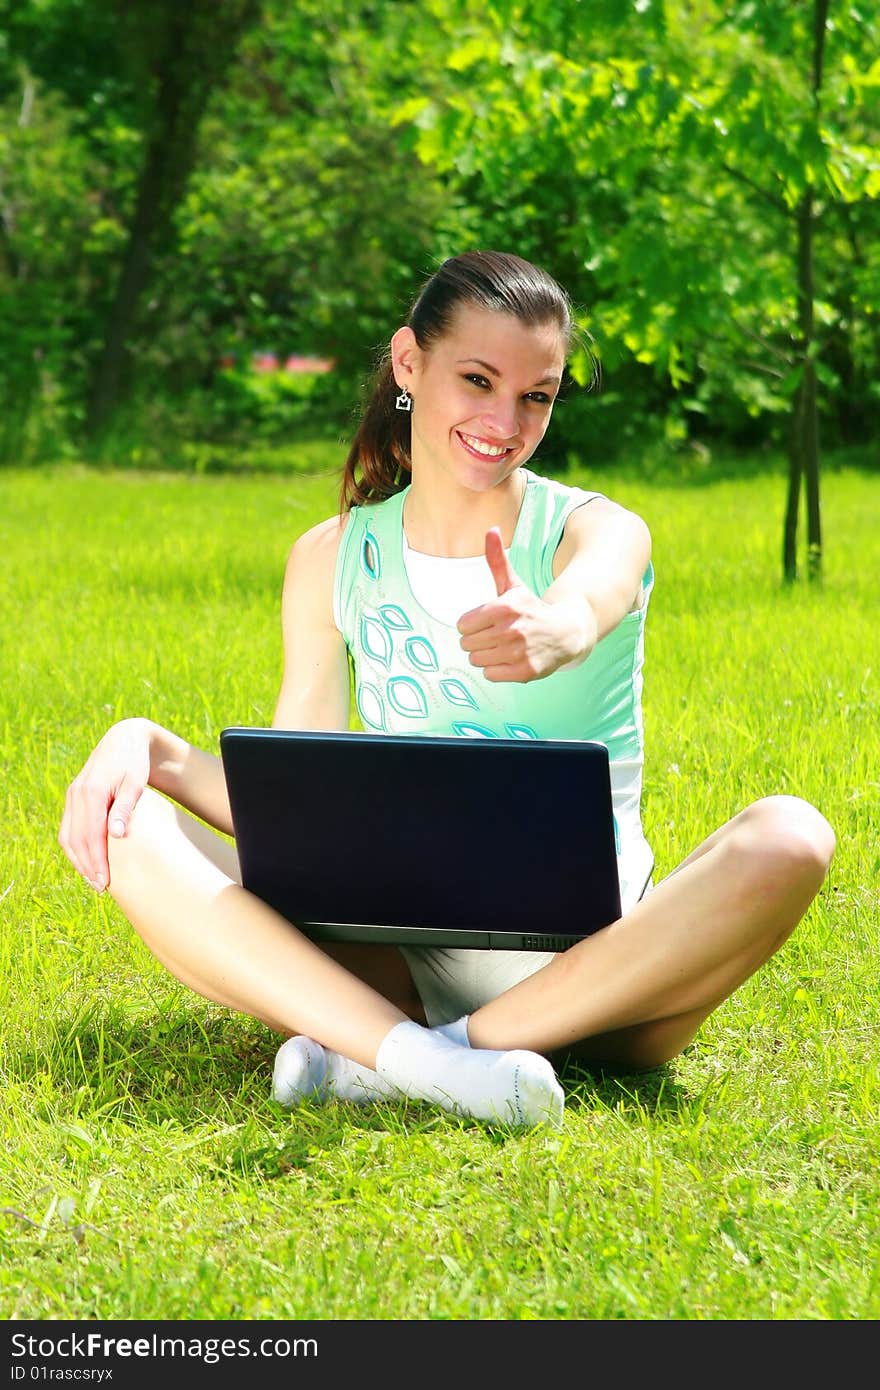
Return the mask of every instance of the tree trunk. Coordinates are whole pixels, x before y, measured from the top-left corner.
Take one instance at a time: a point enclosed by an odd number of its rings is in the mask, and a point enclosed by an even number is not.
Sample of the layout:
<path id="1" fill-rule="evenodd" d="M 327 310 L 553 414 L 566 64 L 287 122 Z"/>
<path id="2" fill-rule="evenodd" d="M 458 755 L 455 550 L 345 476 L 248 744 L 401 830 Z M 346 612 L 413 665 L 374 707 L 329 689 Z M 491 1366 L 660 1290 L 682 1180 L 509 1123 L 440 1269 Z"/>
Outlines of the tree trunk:
<path id="1" fill-rule="evenodd" d="M 140 297 L 148 281 L 154 244 L 169 227 L 173 209 L 162 205 L 162 194 L 168 170 L 169 159 L 174 157 L 170 126 L 165 126 L 158 132 L 147 154 L 139 185 L 136 208 L 122 269 L 106 328 L 101 352 L 93 376 L 86 423 L 88 437 L 94 441 L 100 437 L 109 422 L 122 395 L 126 349 Z"/>
<path id="2" fill-rule="evenodd" d="M 783 577 L 785 583 L 794 583 L 798 577 L 797 560 L 797 538 L 803 464 L 801 418 L 803 409 L 801 381 L 796 391 L 789 425 L 788 454 L 789 462 L 788 487 L 783 540 Z"/>
<path id="3" fill-rule="evenodd" d="M 813 268 L 814 192 L 811 180 L 802 194 L 796 213 L 797 239 L 797 298 L 802 376 L 794 398 L 789 447 L 789 480 L 783 544 L 783 575 L 785 583 L 797 579 L 797 534 L 801 479 L 805 477 L 807 506 L 807 577 L 812 581 L 821 579 L 822 555 L 820 492 L 820 461 L 816 370 L 815 366 L 814 311 L 815 289 Z M 826 25 L 830 0 L 815 0 L 812 87 L 814 110 L 818 122 Z"/>
<path id="4" fill-rule="evenodd" d="M 147 145 L 128 242 L 101 349 L 92 378 L 86 418 L 86 435 L 94 442 L 102 436 L 125 392 L 126 347 L 135 323 L 139 301 L 148 283 L 155 251 L 171 243 L 174 216 L 195 163 L 198 127 L 211 93 L 224 76 L 243 33 L 259 12 L 258 0 L 203 0 L 183 6 L 168 0 L 154 123 Z"/>
<path id="5" fill-rule="evenodd" d="M 802 357 L 802 376 L 795 399 L 793 429 L 794 442 L 790 461 L 790 494 L 792 472 L 797 466 L 799 494 L 800 473 L 805 479 L 807 508 L 807 578 L 813 581 L 821 577 L 822 547 L 820 501 L 820 467 L 817 386 L 814 352 L 814 288 L 812 258 L 813 225 L 813 190 L 808 187 L 802 196 L 797 212 L 798 244 L 798 311 Z M 787 516 L 785 579 L 797 577 L 791 571 L 791 554 L 788 542 L 789 521 Z M 797 522 L 796 514 L 792 526 L 796 534 Z"/>

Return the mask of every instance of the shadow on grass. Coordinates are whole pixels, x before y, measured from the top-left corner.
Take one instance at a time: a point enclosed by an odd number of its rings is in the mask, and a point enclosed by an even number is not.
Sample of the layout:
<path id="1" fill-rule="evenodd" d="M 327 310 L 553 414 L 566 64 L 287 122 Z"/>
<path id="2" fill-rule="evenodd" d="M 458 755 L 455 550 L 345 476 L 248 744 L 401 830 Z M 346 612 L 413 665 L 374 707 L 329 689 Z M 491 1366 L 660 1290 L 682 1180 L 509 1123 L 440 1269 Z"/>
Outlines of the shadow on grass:
<path id="1" fill-rule="evenodd" d="M 218 1009 L 182 1008 L 176 1004 L 147 1013 L 103 1002 L 68 1015 L 58 1014 L 47 1020 L 45 1030 L 18 1047 L 7 1042 L 2 1069 L 9 1082 L 28 1088 L 33 1116 L 51 1126 L 126 1130 L 143 1135 L 145 1143 L 161 1132 L 183 1132 L 186 1152 L 204 1136 L 203 1162 L 219 1181 L 281 1177 L 295 1169 L 308 1168 L 347 1141 L 351 1131 L 411 1131 L 421 1118 L 403 1114 L 408 1107 L 305 1103 L 291 1116 L 270 1098 L 270 1084 L 278 1037 L 253 1020 Z"/>
<path id="2" fill-rule="evenodd" d="M 175 1118 L 184 1107 L 206 1115 L 227 1110 L 232 1102 L 267 1093 L 277 1038 L 259 1024 L 221 1011 L 186 1009 L 173 1005 L 158 1008 L 150 1013 L 102 1002 L 68 1015 L 56 1014 L 46 1019 L 44 1030 L 16 1051 L 11 1043 L 6 1045 L 5 1069 L 9 1077 L 34 1086 L 36 1094 L 49 1098 L 77 1094 L 84 1107 L 119 1115 L 135 1104 L 141 1115 L 147 1107 L 153 1119 Z"/>
<path id="3" fill-rule="evenodd" d="M 588 1110 L 632 1110 L 644 1115 L 675 1114 L 689 1105 L 692 1098 L 676 1078 L 669 1063 L 647 1071 L 636 1071 L 614 1067 L 607 1063 L 588 1063 L 571 1057 L 556 1063 L 558 1075 L 568 1103 L 577 1102 Z"/>
<path id="4" fill-rule="evenodd" d="M 211 1145 L 209 1165 L 218 1179 L 276 1178 L 312 1166 L 357 1134 L 364 1140 L 390 1134 L 410 1137 L 435 1131 L 448 1138 L 450 1127 L 481 1132 L 495 1146 L 518 1140 L 522 1132 L 508 1125 L 486 1125 L 413 1100 L 370 1104 L 305 1102 L 290 1115 L 270 1099 L 270 1084 L 278 1037 L 253 1020 L 217 1008 L 185 1008 L 175 1001 L 146 1013 L 102 1001 L 73 1014 L 52 1016 L 40 1038 L 31 1037 L 17 1049 L 8 1042 L 3 1065 L 7 1077 L 32 1091 L 34 1115 L 50 1123 L 115 1124 L 146 1132 L 177 1127 L 194 1135 L 203 1130 Z M 666 1066 L 638 1074 L 568 1059 L 557 1067 L 570 1114 L 612 1110 L 639 1120 L 647 1114 L 674 1115 L 691 1100 Z"/>
<path id="5" fill-rule="evenodd" d="M 212 1166 L 226 1175 L 258 1172 L 272 1177 L 313 1163 L 320 1152 L 338 1147 L 353 1132 L 409 1135 L 483 1126 L 416 1101 L 383 1101 L 372 1104 L 305 1102 L 289 1113 L 270 1098 L 271 1075 L 279 1037 L 255 1021 L 220 1008 L 186 1007 L 173 1000 L 148 1012 L 103 1001 L 73 1013 L 52 1015 L 42 1032 L 18 1046 L 7 1040 L 1 1068 L 10 1082 L 26 1087 L 32 1096 L 33 1114 L 49 1123 L 119 1123 L 131 1129 L 216 1129 L 217 1144 Z M 500 1125 L 498 1135 L 507 1139 L 516 1133 Z"/>

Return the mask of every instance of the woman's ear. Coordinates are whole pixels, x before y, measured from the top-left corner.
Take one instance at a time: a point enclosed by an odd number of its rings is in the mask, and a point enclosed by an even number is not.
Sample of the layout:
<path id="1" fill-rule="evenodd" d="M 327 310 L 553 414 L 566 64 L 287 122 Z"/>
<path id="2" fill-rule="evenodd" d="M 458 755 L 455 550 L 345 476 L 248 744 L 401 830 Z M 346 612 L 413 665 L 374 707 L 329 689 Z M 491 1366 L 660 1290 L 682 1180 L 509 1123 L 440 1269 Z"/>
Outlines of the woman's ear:
<path id="1" fill-rule="evenodd" d="M 418 374 L 420 351 L 412 328 L 406 325 L 398 329 L 392 337 L 390 345 L 394 379 L 400 388 L 406 387 L 412 395 L 412 385 Z"/>

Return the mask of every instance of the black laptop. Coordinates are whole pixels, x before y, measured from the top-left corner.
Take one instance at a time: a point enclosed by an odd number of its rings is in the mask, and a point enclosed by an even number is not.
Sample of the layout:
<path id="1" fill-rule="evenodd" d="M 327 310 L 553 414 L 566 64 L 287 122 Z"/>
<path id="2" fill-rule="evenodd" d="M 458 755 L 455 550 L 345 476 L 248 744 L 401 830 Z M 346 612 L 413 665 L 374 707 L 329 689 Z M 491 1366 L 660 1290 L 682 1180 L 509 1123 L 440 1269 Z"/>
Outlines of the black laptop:
<path id="1" fill-rule="evenodd" d="M 315 941 L 344 941 L 546 951 L 560 951 L 621 916 L 608 751 L 597 742 L 378 735 L 356 732 L 309 732 L 232 726 L 221 731 L 220 744 L 243 883 Z"/>

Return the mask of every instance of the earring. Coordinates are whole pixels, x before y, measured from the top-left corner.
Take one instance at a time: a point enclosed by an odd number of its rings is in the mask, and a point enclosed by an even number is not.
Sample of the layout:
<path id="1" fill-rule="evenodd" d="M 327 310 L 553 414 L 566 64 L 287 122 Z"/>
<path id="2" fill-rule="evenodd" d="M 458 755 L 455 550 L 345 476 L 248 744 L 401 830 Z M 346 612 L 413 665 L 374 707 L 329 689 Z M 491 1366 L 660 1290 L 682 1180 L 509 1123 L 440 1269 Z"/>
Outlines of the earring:
<path id="1" fill-rule="evenodd" d="M 409 393 L 405 384 L 401 389 L 400 394 L 396 397 L 395 406 L 398 411 L 411 412 L 413 407 L 413 399 Z"/>

